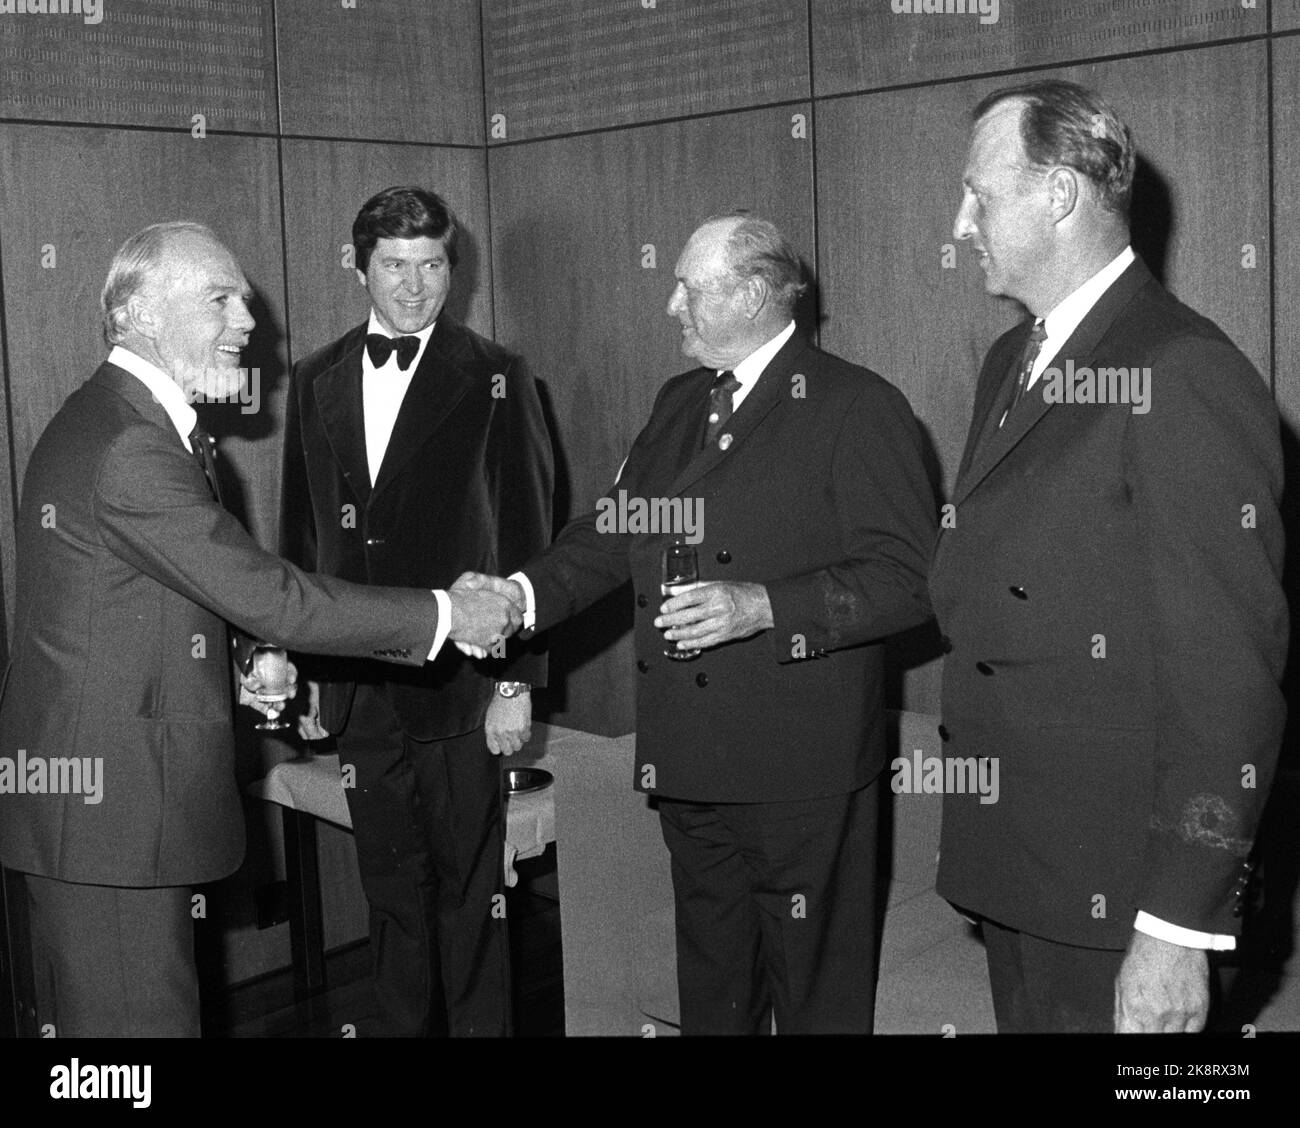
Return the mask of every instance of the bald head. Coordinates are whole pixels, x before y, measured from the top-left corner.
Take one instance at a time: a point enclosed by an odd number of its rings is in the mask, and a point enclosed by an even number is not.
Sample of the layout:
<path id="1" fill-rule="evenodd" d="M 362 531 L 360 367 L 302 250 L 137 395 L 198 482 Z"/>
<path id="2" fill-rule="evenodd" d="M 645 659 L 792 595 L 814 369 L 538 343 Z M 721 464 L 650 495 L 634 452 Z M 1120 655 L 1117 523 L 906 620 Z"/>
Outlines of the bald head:
<path id="1" fill-rule="evenodd" d="M 675 268 L 677 281 L 667 311 L 682 325 L 682 351 L 707 367 L 732 368 L 783 329 L 791 318 L 794 304 L 804 287 L 801 266 L 797 254 L 773 224 L 757 217 L 740 214 L 710 218 L 693 233 Z"/>

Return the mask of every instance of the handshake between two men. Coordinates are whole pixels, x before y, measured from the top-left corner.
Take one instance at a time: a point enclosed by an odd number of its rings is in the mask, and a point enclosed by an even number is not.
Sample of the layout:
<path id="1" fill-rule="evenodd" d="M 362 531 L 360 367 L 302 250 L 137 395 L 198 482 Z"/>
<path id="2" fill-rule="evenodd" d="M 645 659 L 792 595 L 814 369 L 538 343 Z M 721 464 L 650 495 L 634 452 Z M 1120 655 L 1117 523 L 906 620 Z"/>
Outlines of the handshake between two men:
<path id="1" fill-rule="evenodd" d="M 747 637 L 774 625 L 767 589 L 762 584 L 737 582 L 705 582 L 692 585 L 664 601 L 654 625 L 682 651 L 706 649 Z M 528 610 L 524 586 L 516 580 L 472 572 L 463 573 L 449 590 L 453 605 L 453 624 L 450 636 L 462 653 L 475 658 L 485 658 L 493 643 L 518 631 Z"/>
<path id="2" fill-rule="evenodd" d="M 774 625 L 767 589 L 761 583 L 707 582 L 695 584 L 664 601 L 653 624 L 682 651 L 698 651 L 750 636 Z M 528 607 L 524 586 L 516 580 L 466 571 L 446 590 L 452 612 L 448 636 L 464 655 L 477 659 L 485 659 L 495 645 L 519 631 Z M 299 720 L 299 734 L 306 740 L 322 740 L 330 735 L 320 724 L 320 687 L 309 681 L 309 702 Z M 282 707 L 279 703 L 269 706 L 258 700 L 257 693 L 263 687 L 255 676 L 239 670 L 239 702 L 263 712 Z M 297 669 L 289 664 L 289 698 L 296 695 Z M 520 741 L 513 741 L 515 751 Z"/>

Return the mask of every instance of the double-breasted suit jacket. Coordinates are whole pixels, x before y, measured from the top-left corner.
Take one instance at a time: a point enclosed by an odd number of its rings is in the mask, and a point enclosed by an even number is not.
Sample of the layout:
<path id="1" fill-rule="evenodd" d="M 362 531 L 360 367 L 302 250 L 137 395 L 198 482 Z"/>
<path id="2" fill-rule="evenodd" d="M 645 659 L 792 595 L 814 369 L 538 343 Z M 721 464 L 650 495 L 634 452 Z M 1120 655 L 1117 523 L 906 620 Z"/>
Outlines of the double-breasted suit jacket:
<path id="1" fill-rule="evenodd" d="M 955 526 L 942 531 L 930 580 L 935 610 L 948 647 L 943 682 L 944 755 L 998 760 L 1000 793 L 994 804 L 968 793 L 945 795 L 938 891 L 950 900 L 1010 928 L 1076 946 L 1124 948 L 1139 909 L 1184 928 L 1223 934 L 1235 932 L 1247 856 L 1278 751 L 1285 711 L 1278 685 L 1286 654 L 1288 616 L 1280 581 L 1283 535 L 1277 508 L 1283 480 L 1278 417 L 1266 384 L 1217 326 L 1168 295 L 1139 259 L 1106 290 L 999 432 L 996 426 L 1029 326 L 1018 326 L 994 343 L 980 376 L 970 434 L 953 498 Z M 1046 402 L 1051 367 L 1066 372 L 1149 369 L 1147 411 L 1130 403 Z"/>
<path id="2" fill-rule="evenodd" d="M 637 787 L 669 797 L 704 802 L 768 802 L 844 794 L 870 782 L 884 766 L 883 639 L 930 617 L 924 577 L 933 537 L 934 503 L 922 461 L 920 431 L 904 396 L 879 376 L 814 348 L 795 335 L 777 353 L 726 425 L 731 441 L 701 450 L 712 370 L 695 369 L 665 383 L 608 499 L 693 499 L 700 508 L 699 579 L 762 582 L 770 595 L 774 628 L 703 652 L 691 662 L 666 658 L 663 634 L 652 625 L 661 603 L 661 557 L 666 544 L 685 538 L 662 528 L 657 532 L 604 531 L 599 509 L 570 524 L 547 553 L 523 568 L 534 588 L 539 629 L 562 620 L 630 578 L 634 586 L 637 705 Z"/>

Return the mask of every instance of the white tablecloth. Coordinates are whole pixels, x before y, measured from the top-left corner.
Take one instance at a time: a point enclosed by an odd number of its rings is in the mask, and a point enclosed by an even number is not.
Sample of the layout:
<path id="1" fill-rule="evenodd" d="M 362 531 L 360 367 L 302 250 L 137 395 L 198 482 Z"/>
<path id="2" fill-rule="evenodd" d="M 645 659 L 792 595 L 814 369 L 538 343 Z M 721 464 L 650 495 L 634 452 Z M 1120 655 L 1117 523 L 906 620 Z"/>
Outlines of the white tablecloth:
<path id="1" fill-rule="evenodd" d="M 321 818 L 350 830 L 351 822 L 340 774 L 338 755 L 316 755 L 310 754 L 276 764 L 265 777 L 249 786 L 250 795 Z M 514 861 L 539 856 L 555 838 L 554 784 L 542 790 L 507 796 L 507 835 L 505 855 L 505 876 L 508 887 L 517 884 Z M 585 734 L 558 726 L 534 723 L 530 742 L 516 755 L 500 758 L 503 771 L 510 767 L 539 767 L 554 772 L 553 760 L 565 745 L 581 739 L 591 739 Z"/>

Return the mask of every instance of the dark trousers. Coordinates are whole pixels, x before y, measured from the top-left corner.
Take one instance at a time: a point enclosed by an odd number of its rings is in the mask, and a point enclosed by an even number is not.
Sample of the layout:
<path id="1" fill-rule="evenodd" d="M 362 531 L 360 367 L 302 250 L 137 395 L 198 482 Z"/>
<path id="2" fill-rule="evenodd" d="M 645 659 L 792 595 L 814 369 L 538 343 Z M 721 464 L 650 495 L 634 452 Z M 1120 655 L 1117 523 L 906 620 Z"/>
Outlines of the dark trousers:
<path id="1" fill-rule="evenodd" d="M 194 939 L 189 887 L 127 888 L 79 884 L 28 874 L 25 878 L 29 897 L 40 1029 L 53 1026 L 56 1037 L 198 1037 L 200 1033 L 199 990 L 194 958 Z"/>
<path id="2" fill-rule="evenodd" d="M 406 736 L 383 688 L 359 684 L 346 730 L 337 738 L 341 765 L 355 769 L 354 785 L 346 788 L 363 888 L 369 904 L 374 983 L 382 1018 L 378 1029 L 364 1033 L 387 1036 L 505 1036 L 511 1032 L 509 944 L 503 890 L 504 821 L 500 764 L 487 750 L 483 729 L 448 739 L 424 742 Z"/>
<path id="3" fill-rule="evenodd" d="M 1112 1033 L 1114 1029 L 1114 985 L 1125 953 L 1121 950 L 1089 949 L 1043 939 L 984 920 L 982 928 L 998 1033 Z"/>
<path id="4" fill-rule="evenodd" d="M 661 830 L 671 855 L 676 917 L 677 973 L 683 1034 L 768 1034 L 773 1014 L 779 1034 L 872 1032 L 876 979 L 875 865 L 879 794 L 875 783 L 854 793 L 810 800 L 759 804 L 704 804 L 660 799 Z"/>

